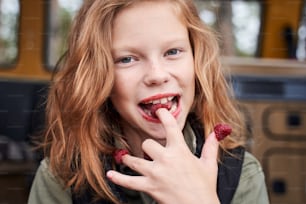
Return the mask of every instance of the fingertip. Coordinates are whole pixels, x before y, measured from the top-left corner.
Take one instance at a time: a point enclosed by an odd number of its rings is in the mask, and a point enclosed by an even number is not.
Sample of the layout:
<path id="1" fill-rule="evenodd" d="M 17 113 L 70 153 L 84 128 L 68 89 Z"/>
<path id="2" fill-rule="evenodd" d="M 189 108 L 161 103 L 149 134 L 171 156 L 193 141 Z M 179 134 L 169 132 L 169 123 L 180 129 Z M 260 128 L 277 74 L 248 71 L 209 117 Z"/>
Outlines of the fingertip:
<path id="1" fill-rule="evenodd" d="M 210 133 L 207 139 L 209 140 L 214 144 L 218 146 L 219 146 L 219 141 L 216 136 L 215 132 L 211 132 L 213 133 Z"/>
<path id="2" fill-rule="evenodd" d="M 108 170 L 106 174 L 107 178 L 112 179 L 114 175 L 114 172 L 111 170 L 109 170 L 109 172 Z"/>
<path id="3" fill-rule="evenodd" d="M 169 112 L 167 109 L 163 108 L 158 108 L 160 109 L 156 110 L 156 114 L 159 119 L 162 117 L 164 117 L 165 113 L 166 115 L 168 111 Z"/>
<path id="4" fill-rule="evenodd" d="M 164 127 L 168 126 L 169 127 L 175 127 L 177 126 L 177 122 L 175 118 L 169 111 L 170 110 L 168 110 L 164 108 L 161 108 L 157 110 L 156 114 L 158 118 Z"/>
<path id="5" fill-rule="evenodd" d="M 118 149 L 116 150 L 115 150 L 113 154 L 113 158 L 115 159 L 116 164 L 122 164 L 123 162 L 123 158 L 127 155 L 129 154 L 128 150 L 124 149 Z"/>

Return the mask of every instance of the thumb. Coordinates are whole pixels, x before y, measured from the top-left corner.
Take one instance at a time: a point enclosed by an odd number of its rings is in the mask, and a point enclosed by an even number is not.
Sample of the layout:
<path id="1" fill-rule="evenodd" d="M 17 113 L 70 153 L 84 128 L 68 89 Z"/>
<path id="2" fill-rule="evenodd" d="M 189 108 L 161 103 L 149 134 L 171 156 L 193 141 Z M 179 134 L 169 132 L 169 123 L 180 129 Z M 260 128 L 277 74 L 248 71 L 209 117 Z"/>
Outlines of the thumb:
<path id="1" fill-rule="evenodd" d="M 214 132 L 213 132 L 209 134 L 205 141 L 205 144 L 203 146 L 201 155 L 200 159 L 209 160 L 213 162 L 217 162 L 218 153 L 219 147 L 219 143 L 216 137 Z"/>

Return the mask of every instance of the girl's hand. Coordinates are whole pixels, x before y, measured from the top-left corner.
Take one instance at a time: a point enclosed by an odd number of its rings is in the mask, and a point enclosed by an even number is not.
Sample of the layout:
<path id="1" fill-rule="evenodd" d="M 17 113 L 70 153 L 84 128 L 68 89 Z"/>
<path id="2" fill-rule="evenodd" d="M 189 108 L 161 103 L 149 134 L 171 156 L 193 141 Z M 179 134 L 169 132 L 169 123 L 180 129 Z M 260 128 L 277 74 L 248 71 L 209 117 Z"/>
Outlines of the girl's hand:
<path id="1" fill-rule="evenodd" d="M 140 158 L 132 156 L 127 154 L 122 157 L 122 163 L 141 174 L 141 176 L 131 176 L 122 174 L 112 170 L 107 172 L 107 177 L 116 184 L 131 189 L 144 192 L 150 195 L 160 204 L 194 204 L 205 203 L 214 204 L 220 203 L 217 196 L 216 189 L 218 167 L 217 163 L 218 147 L 218 142 L 213 132 L 209 135 L 204 144 L 201 157 L 198 158 L 192 154 L 185 142 L 183 135 L 174 118 L 166 109 L 161 108 L 157 111 L 157 115 L 164 127 L 166 132 L 167 145 L 164 147 L 152 139 L 148 139 L 144 141 L 142 147 L 144 151 L 153 161 L 150 161 Z"/>

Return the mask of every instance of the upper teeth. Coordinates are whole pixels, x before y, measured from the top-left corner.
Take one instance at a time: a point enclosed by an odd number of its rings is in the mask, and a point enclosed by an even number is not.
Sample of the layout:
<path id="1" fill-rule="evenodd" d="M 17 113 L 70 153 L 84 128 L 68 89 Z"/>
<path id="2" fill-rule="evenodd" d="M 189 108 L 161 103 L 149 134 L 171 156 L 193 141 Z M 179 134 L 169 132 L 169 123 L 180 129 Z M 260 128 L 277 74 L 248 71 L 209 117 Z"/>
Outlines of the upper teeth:
<path id="1" fill-rule="evenodd" d="M 145 102 L 145 104 L 166 104 L 168 102 L 173 100 L 174 96 L 168 96 L 170 97 L 160 98 L 162 99 L 153 100 Z"/>

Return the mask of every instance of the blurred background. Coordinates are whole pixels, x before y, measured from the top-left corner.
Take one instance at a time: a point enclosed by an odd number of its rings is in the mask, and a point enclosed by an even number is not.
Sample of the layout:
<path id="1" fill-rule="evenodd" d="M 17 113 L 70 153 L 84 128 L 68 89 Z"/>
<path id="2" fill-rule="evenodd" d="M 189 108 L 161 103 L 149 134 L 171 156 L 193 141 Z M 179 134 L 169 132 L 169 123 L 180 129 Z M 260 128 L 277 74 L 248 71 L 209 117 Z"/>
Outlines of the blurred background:
<path id="1" fill-rule="evenodd" d="M 306 204 L 306 0 L 195 0 L 201 19 L 216 30 L 219 37 L 223 64 L 245 117 L 248 150 L 252 152 L 262 164 L 272 204 Z M 72 19 L 82 4 L 83 0 L 0 0 L 0 190 L 0 204 L 18 204 L 27 203 L 28 194 L 34 174 L 41 158 L 41 153 L 33 150 L 33 143 L 32 136 L 38 135 L 44 126 L 44 103 L 53 71 L 58 60 L 66 50 L 66 41 Z"/>

